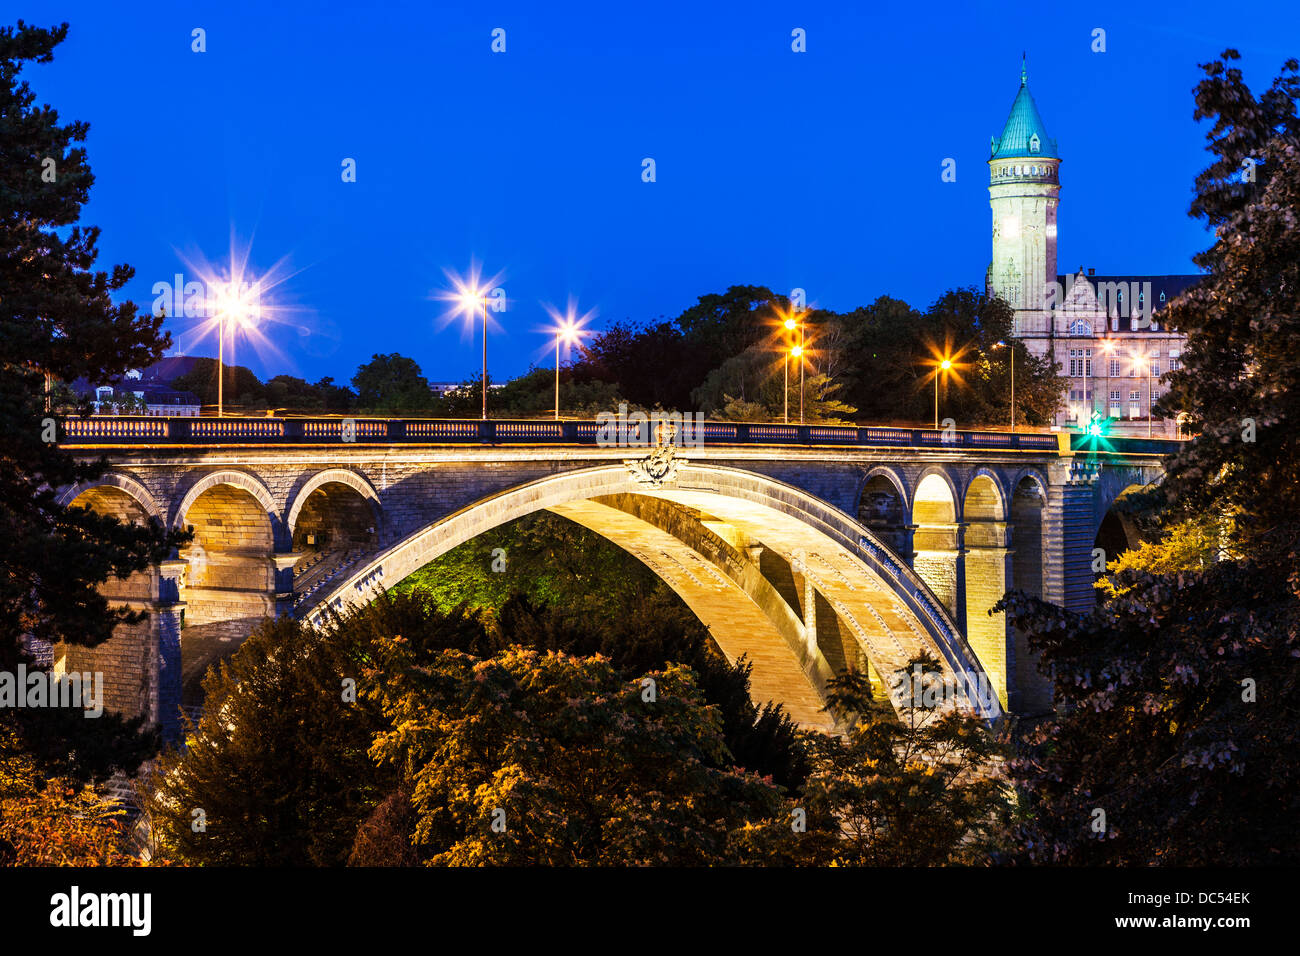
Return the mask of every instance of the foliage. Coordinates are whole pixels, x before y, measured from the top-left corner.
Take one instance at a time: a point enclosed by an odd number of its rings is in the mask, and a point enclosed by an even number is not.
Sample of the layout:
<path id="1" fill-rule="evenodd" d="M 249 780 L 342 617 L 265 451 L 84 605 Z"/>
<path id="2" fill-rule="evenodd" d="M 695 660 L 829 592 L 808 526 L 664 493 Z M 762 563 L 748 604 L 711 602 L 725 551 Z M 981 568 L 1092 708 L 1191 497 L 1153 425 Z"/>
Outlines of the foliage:
<path id="1" fill-rule="evenodd" d="M 850 671 L 828 682 L 828 710 L 836 714 L 845 728 L 843 735 L 807 734 L 812 763 L 808 779 L 786 816 L 747 828 L 738 842 L 748 863 L 835 866 L 926 866 L 990 863 L 1001 850 L 1001 841 L 1011 814 L 1008 788 L 997 772 L 1002 749 L 982 721 L 954 710 L 939 711 L 914 699 L 898 713 L 887 700 L 875 698 L 866 675 Z M 936 660 L 919 656 L 902 673 L 911 678 L 914 667 L 929 678 L 941 674 Z M 795 826 L 794 811 L 805 813 L 806 832 Z"/>
<path id="2" fill-rule="evenodd" d="M 354 702 L 345 699 L 345 678 L 360 683 L 369 647 L 347 628 L 337 628 L 327 640 L 290 618 L 264 622 L 227 662 L 210 671 L 204 682 L 205 710 L 197 726 L 189 725 L 186 749 L 170 751 L 161 758 L 148 795 L 157 843 L 184 862 L 214 865 L 331 865 L 346 862 L 360 823 L 396 783 L 375 769 L 366 752 L 383 723 L 375 707 L 358 691 Z"/>
<path id="3" fill-rule="evenodd" d="M 428 411 L 434 403 L 432 392 L 417 363 L 411 358 L 395 353 L 383 355 L 375 354 L 369 362 L 360 366 L 351 381 L 357 393 L 357 404 L 360 408 L 385 411 Z"/>
<path id="4" fill-rule="evenodd" d="M 1136 548 L 1124 552 L 1105 566 L 1110 576 L 1099 579 L 1094 586 L 1111 598 L 1119 592 L 1115 582 L 1122 572 L 1133 570 L 1159 575 L 1204 569 L 1221 556 L 1220 528 L 1213 522 L 1190 519 L 1168 528 L 1155 540 L 1144 541 Z"/>
<path id="5" fill-rule="evenodd" d="M 0 845 L 0 866 L 88 866 L 139 865 L 140 861 L 128 851 L 122 807 L 102 797 L 95 789 L 78 781 L 57 777 L 46 779 L 47 769 L 22 750 L 21 743 L 11 731 L 0 728 Z"/>
<path id="6" fill-rule="evenodd" d="M 456 548 L 408 578 L 397 588 L 447 613 L 462 605 L 483 610 L 492 624 L 494 649 L 516 644 L 540 650 L 561 650 L 574 655 L 605 655 L 625 678 L 678 663 L 692 668 L 707 700 L 721 708 L 725 740 L 737 765 L 771 777 L 785 787 L 798 786 L 806 769 L 794 726 L 781 706 L 768 703 L 756 707 L 748 693 L 751 666 L 746 661 L 727 662 L 704 626 L 668 587 L 640 562 L 599 535 L 555 514 L 539 513 L 489 531 Z"/>
<path id="7" fill-rule="evenodd" d="M 1300 593 L 1300 488 L 1295 469 L 1300 458 L 1300 367 L 1294 346 L 1300 330 L 1300 123 L 1296 115 L 1300 64 L 1290 59 L 1270 88 L 1257 99 L 1245 85 L 1231 49 L 1218 60 L 1202 65 L 1207 77 L 1196 87 L 1196 118 L 1214 120 L 1207 137 L 1215 160 L 1200 176 L 1192 213 L 1215 226 L 1215 243 L 1195 260 L 1211 272 L 1198 285 L 1170 304 L 1166 319 L 1188 337 L 1180 370 L 1169 375 L 1170 391 L 1163 404 L 1166 414 L 1183 411 L 1192 437 L 1167 464 L 1167 476 L 1152 498 L 1164 524 L 1203 514 L 1226 517 L 1228 543 L 1262 563 L 1283 566 Z M 1255 182 L 1243 181 L 1243 162 L 1262 161 L 1252 168 Z"/>
<path id="8" fill-rule="evenodd" d="M 222 363 L 222 404 L 228 407 L 243 407 L 252 409 L 263 407 L 267 400 L 266 388 L 254 372 L 247 367 Z M 171 388 L 194 393 L 203 405 L 216 405 L 218 401 L 218 362 L 214 359 L 196 356 L 189 371 L 176 377 L 169 383 Z"/>
<path id="9" fill-rule="evenodd" d="M 1058 713 L 1038 731 L 1031 750 L 1012 767 L 1028 811 L 1020 835 L 1027 861 L 1079 864 L 1174 865 L 1293 863 L 1300 861 L 1296 694 L 1300 671 L 1297 588 L 1297 399 L 1300 371 L 1294 349 L 1300 305 L 1296 220 L 1300 211 L 1296 60 L 1288 61 L 1272 87 L 1257 100 L 1244 84 L 1231 49 L 1209 64 L 1196 91 L 1196 119 L 1214 119 L 1208 138 L 1215 160 L 1199 178 L 1191 213 L 1215 226 L 1215 243 L 1196 260 L 1211 273 L 1166 310 L 1166 320 L 1188 336 L 1181 371 L 1173 373 L 1164 412 L 1185 411 L 1194 437 L 1165 462 L 1166 478 L 1148 494 L 1130 496 L 1163 538 L 1129 555 L 1112 570 L 1108 602 L 1086 615 L 1073 614 L 1019 593 L 1001 605 L 1053 676 Z M 1252 156 L 1263 160 L 1250 183 L 1241 163 Z"/>
<path id="10" fill-rule="evenodd" d="M 78 224 L 93 178 L 83 146 L 89 127 L 80 121 L 63 124 L 54 108 L 35 105 L 35 95 L 20 75 L 26 63 L 47 63 L 68 32 L 66 24 L 48 30 L 19 24 L 0 30 L 0 433 L 0 533 L 0 669 L 11 670 L 26 657 L 26 637 L 94 646 L 108 639 L 116 623 L 141 621 L 143 614 L 111 607 L 96 586 L 151 566 L 185 538 L 158 525 L 136 526 L 56 501 L 59 489 L 98 477 L 106 467 L 103 461 L 81 462 L 46 438 L 45 376 L 67 383 L 82 378 L 102 382 L 158 359 L 168 343 L 159 318 L 112 298 L 133 276 L 129 265 L 95 272 L 99 229 Z M 120 721 L 69 719 L 54 708 L 0 714 L 0 726 L 19 735 L 19 748 L 37 747 L 75 777 L 107 774 L 148 746 Z"/>
<path id="11" fill-rule="evenodd" d="M 689 670 L 677 665 L 627 681 L 604 659 L 512 648 L 484 661 L 449 650 L 427 667 L 419 666 L 396 641 L 371 692 L 380 701 L 393 729 L 379 737 L 372 752 L 383 765 L 406 773 L 414 784 L 415 843 L 430 865 L 679 865 L 729 862 L 727 835 L 749 817 L 771 813 L 779 803 L 779 790 L 751 775 L 717 768 L 726 754 L 716 710 L 706 706 Z M 648 699 L 645 680 L 654 681 L 655 696 Z"/>
<path id="12" fill-rule="evenodd" d="M 1297 764 L 1298 692 L 1297 604 L 1277 577 L 1248 562 L 1224 561 L 1200 570 L 1159 575 L 1139 569 L 1116 573 L 1115 597 L 1089 614 L 1078 615 L 1018 593 L 1003 604 L 1014 627 L 1024 630 L 1054 679 L 1058 713 L 1036 730 L 1027 753 L 1011 766 L 1029 815 L 1018 836 L 1028 862 L 1080 865 L 1238 865 L 1300 861 L 1300 768 Z M 1105 830 L 1094 831 L 1097 809 L 1105 812 Z"/>

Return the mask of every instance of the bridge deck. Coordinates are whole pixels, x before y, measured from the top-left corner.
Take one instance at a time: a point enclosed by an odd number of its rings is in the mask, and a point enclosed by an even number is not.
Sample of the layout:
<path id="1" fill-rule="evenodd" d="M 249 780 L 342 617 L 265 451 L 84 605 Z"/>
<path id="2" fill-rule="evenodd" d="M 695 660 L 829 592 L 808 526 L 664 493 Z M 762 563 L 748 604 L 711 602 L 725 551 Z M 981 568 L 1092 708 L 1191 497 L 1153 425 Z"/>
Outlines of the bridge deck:
<path id="1" fill-rule="evenodd" d="M 377 418 L 188 418 L 105 416 L 67 419 L 62 423 L 61 444 L 68 447 L 183 447 L 307 445 L 558 445 L 643 447 L 653 445 L 652 427 L 659 421 L 615 420 L 608 422 Z M 1149 438 L 1095 438 L 1081 433 L 1024 431 L 969 431 L 880 426 L 797 425 L 695 421 L 668 417 L 679 429 L 679 445 L 786 445 L 790 446 L 993 450 L 1021 450 L 1069 455 L 1081 451 L 1126 455 L 1170 455 L 1183 443 L 1176 440 Z"/>

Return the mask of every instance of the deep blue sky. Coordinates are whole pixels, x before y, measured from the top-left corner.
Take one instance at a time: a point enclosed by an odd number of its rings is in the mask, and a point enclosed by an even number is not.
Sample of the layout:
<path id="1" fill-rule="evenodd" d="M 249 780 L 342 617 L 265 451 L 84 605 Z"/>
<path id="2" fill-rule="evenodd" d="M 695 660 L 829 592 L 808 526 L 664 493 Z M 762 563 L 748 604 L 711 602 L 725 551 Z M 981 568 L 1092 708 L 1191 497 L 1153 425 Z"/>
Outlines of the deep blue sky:
<path id="1" fill-rule="evenodd" d="M 1180 273 L 1208 239 L 1186 213 L 1193 177 L 1206 163 L 1203 128 L 1190 118 L 1197 65 L 1231 44 L 1241 50 L 1248 82 L 1259 92 L 1287 56 L 1300 55 L 1300 7 L 1292 0 L 1233 6 L 1194 0 L 1172 2 L 768 3 L 388 3 L 1 3 L 0 21 L 72 24 L 54 62 L 26 71 L 41 101 L 92 125 L 87 147 L 97 180 L 83 220 L 103 227 L 100 266 L 126 261 L 138 270 L 128 294 L 148 309 L 153 287 L 196 260 L 225 261 L 233 234 L 257 271 L 285 259 L 294 275 L 275 290 L 274 301 L 297 306 L 287 325 L 268 328 L 282 357 L 236 352 L 259 372 L 348 378 L 374 352 L 400 351 L 417 359 L 431 380 L 462 379 L 478 370 L 478 344 L 456 325 L 442 329 L 444 268 L 464 272 L 473 258 L 502 279 L 510 303 L 488 345 L 496 378 L 550 362 L 542 302 L 599 310 L 595 323 L 676 315 L 703 294 L 743 283 L 805 289 L 815 304 L 845 311 L 889 293 L 923 307 L 948 287 L 982 283 L 989 255 L 988 143 L 1004 122 L 1019 83 L 1021 50 L 1028 51 L 1030 87 L 1061 152 L 1060 267 L 1093 266 L 1100 273 Z M 358 182 L 341 182 L 342 158 L 357 159 Z M 806 29 L 808 53 L 791 52 L 791 29 Z M 193 27 L 207 30 L 207 53 L 190 52 Z M 507 30 L 507 53 L 489 51 L 494 27 Z M 1094 27 L 1107 30 L 1107 53 L 1089 50 Z M 642 158 L 656 159 L 658 182 L 641 182 Z M 957 183 L 940 182 L 945 157 L 957 160 Z M 212 338 L 190 352 L 216 354 Z"/>

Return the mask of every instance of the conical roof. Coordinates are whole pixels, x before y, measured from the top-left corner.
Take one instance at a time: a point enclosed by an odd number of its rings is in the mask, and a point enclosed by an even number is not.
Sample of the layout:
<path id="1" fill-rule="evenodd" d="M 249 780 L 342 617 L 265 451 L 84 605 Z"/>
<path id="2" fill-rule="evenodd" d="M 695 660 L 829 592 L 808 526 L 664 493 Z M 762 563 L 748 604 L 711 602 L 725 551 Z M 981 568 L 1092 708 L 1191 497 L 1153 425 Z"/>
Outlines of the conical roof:
<path id="1" fill-rule="evenodd" d="M 991 145 L 991 159 L 1019 157 L 1041 157 L 1058 158 L 1056 141 L 1048 136 L 1042 119 L 1027 85 L 1027 71 L 1022 63 L 1021 84 L 1001 136 L 993 139 Z M 1037 136 L 1037 149 L 1033 148 Z"/>

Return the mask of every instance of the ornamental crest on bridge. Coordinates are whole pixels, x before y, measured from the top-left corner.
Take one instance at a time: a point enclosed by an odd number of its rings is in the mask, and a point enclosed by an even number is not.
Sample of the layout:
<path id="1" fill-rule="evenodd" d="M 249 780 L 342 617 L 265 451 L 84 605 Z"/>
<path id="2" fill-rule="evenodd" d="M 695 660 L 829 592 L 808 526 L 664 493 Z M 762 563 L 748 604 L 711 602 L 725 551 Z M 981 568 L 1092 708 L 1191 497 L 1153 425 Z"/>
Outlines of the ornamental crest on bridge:
<path id="1" fill-rule="evenodd" d="M 625 459 L 624 463 L 628 468 L 633 479 L 640 483 L 656 488 L 676 480 L 678 465 L 686 463 L 687 459 L 677 457 L 675 453 L 676 425 L 669 421 L 661 421 L 655 429 L 655 446 L 653 451 L 643 459 Z"/>

